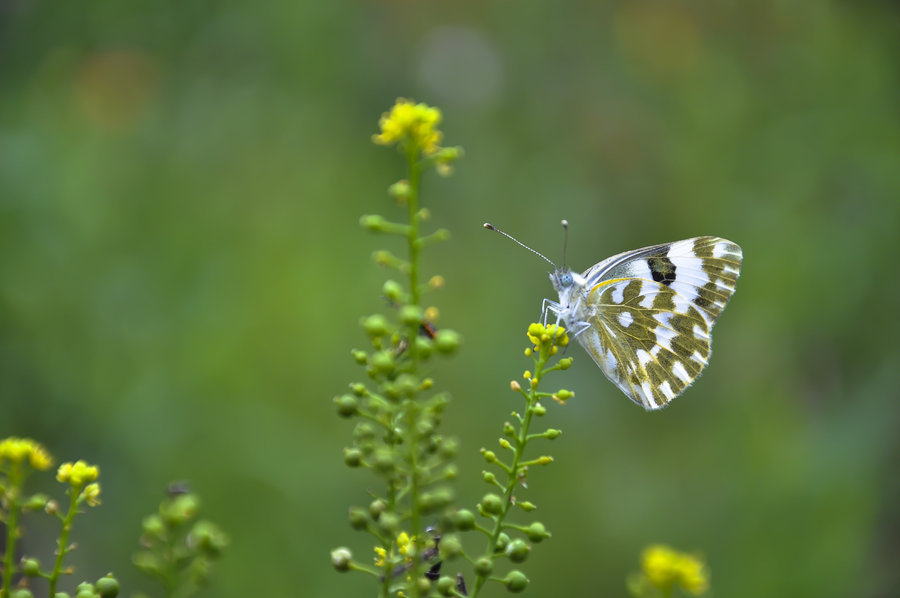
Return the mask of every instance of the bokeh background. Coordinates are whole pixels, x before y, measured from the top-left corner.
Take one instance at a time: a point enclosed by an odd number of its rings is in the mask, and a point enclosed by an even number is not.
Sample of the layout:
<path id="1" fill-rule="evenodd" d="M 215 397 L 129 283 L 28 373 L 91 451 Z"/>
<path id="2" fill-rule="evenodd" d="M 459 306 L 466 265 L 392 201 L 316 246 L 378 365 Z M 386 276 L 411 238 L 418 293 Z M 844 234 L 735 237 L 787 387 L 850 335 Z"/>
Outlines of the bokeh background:
<path id="1" fill-rule="evenodd" d="M 367 1 L 238 3 L 213 0 L 62 3 L 4 0 L 0 9 L 0 433 L 41 439 L 59 460 L 82 458 L 101 465 L 105 504 L 76 522 L 78 579 L 116 571 L 127 591 L 148 587 L 130 567 L 142 515 L 154 509 L 170 479 L 188 479 L 205 500 L 204 514 L 224 526 L 234 540 L 208 596 L 372 596 L 367 578 L 334 573 L 327 553 L 343 544 L 368 561 L 372 543 L 346 525 L 347 506 L 366 503 L 372 478 L 341 463 L 353 424 L 336 418 L 330 398 L 362 375 L 348 351 L 365 343 L 358 317 L 387 308 L 379 294 L 384 277 L 369 255 L 392 242 L 359 229 L 360 213 L 403 217 L 384 190 L 404 173 L 400 155 L 370 142 L 379 116 L 401 95 L 442 107 L 446 142 L 467 150 L 453 177 L 426 179 L 424 204 L 455 239 L 427 252 L 425 272 L 443 274 L 448 287 L 433 297 L 444 325 L 461 331 L 466 342 L 459 356 L 436 365 L 433 376 L 456 397 L 444 425 L 461 439 L 459 498 L 471 507 L 484 493 L 478 448 L 493 445 L 513 404 L 507 383 L 526 369 L 524 330 L 551 291 L 544 262 L 480 227 L 489 220 L 557 260 L 562 256 L 561 218 L 571 221 L 569 263 L 580 269 L 626 249 L 703 234 L 722 235 L 743 245 L 745 262 L 737 293 L 716 329 L 712 366 L 692 389 L 662 413 L 645 413 L 616 391 L 577 346 L 574 368 L 557 380 L 577 393 L 565 408 L 551 407 L 547 423 L 566 433 L 544 449 L 557 463 L 532 473 L 527 494 L 554 535 L 526 562 L 531 596 L 619 596 L 643 546 L 660 541 L 707 555 L 714 596 L 877 597 L 900 593 L 898 448 L 900 189 L 900 10 L 892 2 L 710 2 L 629 1 L 549 3 Z M 28 544 L 49 559 L 49 539 Z"/>

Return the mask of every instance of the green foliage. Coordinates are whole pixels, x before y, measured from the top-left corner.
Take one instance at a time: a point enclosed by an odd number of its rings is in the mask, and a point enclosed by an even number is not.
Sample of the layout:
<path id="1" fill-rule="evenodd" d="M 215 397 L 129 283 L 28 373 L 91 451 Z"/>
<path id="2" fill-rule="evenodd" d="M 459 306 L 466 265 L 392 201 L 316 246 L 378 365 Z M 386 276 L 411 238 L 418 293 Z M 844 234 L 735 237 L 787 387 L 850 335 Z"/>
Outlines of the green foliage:
<path id="1" fill-rule="evenodd" d="M 7 535 L 2 560 L 2 582 L 0 598 L 32 598 L 31 583 L 37 579 L 46 580 L 49 598 L 65 598 L 70 595 L 56 589 L 61 576 L 74 574 L 74 568 L 65 564 L 65 559 L 77 546 L 69 540 L 76 516 L 83 513 L 81 506 L 100 506 L 99 468 L 83 461 L 67 462 L 58 467 L 56 479 L 67 486 L 68 504 L 63 511 L 57 502 L 43 493 L 26 493 L 26 480 L 34 471 L 46 471 L 52 467 L 53 459 L 43 446 L 31 439 L 11 437 L 0 441 L 0 522 L 4 523 Z M 163 501 L 157 514 L 147 517 L 144 521 L 142 543 L 147 549 L 135 555 L 134 563 L 144 572 L 158 580 L 163 587 L 168 598 L 183 598 L 193 594 L 208 582 L 212 562 L 217 559 L 228 544 L 228 539 L 216 525 L 207 521 L 194 521 L 199 507 L 199 497 L 174 485 L 173 496 Z M 16 548 L 24 533 L 22 515 L 41 511 L 55 518 L 61 523 L 52 569 L 44 569 L 39 558 L 27 554 L 16 561 Z M 115 598 L 119 593 L 119 582 L 111 573 L 93 583 L 81 582 L 75 589 L 75 598 Z M 18 576 L 17 586 L 13 587 L 13 579 Z"/>
<path id="2" fill-rule="evenodd" d="M 431 241 L 450 238 L 445 231 L 422 237 L 418 226 L 424 211 L 418 206 L 421 169 L 442 164 L 431 156 L 461 156 L 461 151 L 447 152 L 437 144 L 443 135 L 434 128 L 441 120 L 437 109 L 401 99 L 380 122 L 382 132 L 373 139 L 385 145 L 397 143 L 407 158 L 409 179 L 392 185 L 389 194 L 408 206 L 408 224 L 393 223 L 380 216 L 362 216 L 361 225 L 370 231 L 403 237 L 407 242 L 408 256 L 385 258 L 386 251 L 375 251 L 375 262 L 407 274 L 406 285 L 388 279 L 381 288 L 392 308 L 387 316 L 380 313 L 364 317 L 360 323 L 372 346 L 369 351 L 355 349 L 350 353 L 357 364 L 364 367 L 370 382 L 352 382 L 349 393 L 334 397 L 336 411 L 341 418 L 357 418 L 353 444 L 343 450 L 347 467 L 369 469 L 384 481 L 385 490 L 365 508 L 353 505 L 348 512 L 351 528 L 371 534 L 375 540 L 375 569 L 354 560 L 351 551 L 343 546 L 332 551 L 332 564 L 337 571 L 362 571 L 377 579 L 380 596 L 469 595 L 465 574 L 440 578 L 440 572 L 455 565 L 458 556 L 472 564 L 471 596 L 477 596 L 488 581 L 498 582 L 514 593 L 524 590 L 529 581 L 521 571 L 511 570 L 503 577 L 494 576 L 495 560 L 506 558 L 517 565 L 527 560 L 533 543 L 550 537 L 542 523 L 519 524 L 508 521 L 513 505 L 525 514 L 537 509 L 533 503 L 519 498 L 516 490 L 527 487 L 528 468 L 551 464 L 552 456 L 525 457 L 526 447 L 535 439 L 555 439 L 561 434 L 556 428 L 530 434 L 531 419 L 547 413 L 541 401 L 552 399 L 562 404 L 574 395 L 568 390 L 546 393 L 538 388 L 545 374 L 569 368 L 572 358 L 549 362 L 570 341 L 562 327 L 533 324 L 527 329 L 531 345 L 525 353 L 532 358 L 535 373 L 525 372 L 525 390 L 515 380 L 510 387 L 526 400 L 522 413 L 513 412 L 514 423 L 506 422 L 498 445 L 512 454 L 507 461 L 482 448 L 483 458 L 498 470 L 502 481 L 491 471 L 483 471 L 482 479 L 500 493 L 487 493 L 475 509 L 490 523 L 486 526 L 479 524 L 471 510 L 456 507 L 455 493 L 448 483 L 458 477 L 457 467 L 450 462 L 457 454 L 457 442 L 437 432 L 450 396 L 434 390 L 434 381 L 422 373 L 433 352 L 453 354 L 460 345 L 460 334 L 446 328 L 438 330 L 433 325 L 434 306 L 424 310 L 420 303 L 423 290 L 444 285 L 441 277 L 432 277 L 428 286 L 419 283 L 419 250 Z M 476 557 L 467 553 L 457 533 L 475 530 L 488 538 L 482 553 Z M 426 518 L 442 521 L 437 528 L 424 524 Z"/>

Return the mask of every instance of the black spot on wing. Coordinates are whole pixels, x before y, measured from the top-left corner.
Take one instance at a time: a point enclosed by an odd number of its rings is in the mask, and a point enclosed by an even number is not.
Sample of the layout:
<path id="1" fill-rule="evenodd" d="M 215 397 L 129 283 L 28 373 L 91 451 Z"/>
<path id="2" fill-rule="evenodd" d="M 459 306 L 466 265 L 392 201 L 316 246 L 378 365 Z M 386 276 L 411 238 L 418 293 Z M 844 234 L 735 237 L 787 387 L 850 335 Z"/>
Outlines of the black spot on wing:
<path id="1" fill-rule="evenodd" d="M 676 267 L 672 261 L 667 257 L 650 257 L 647 261 L 649 267 L 654 281 L 667 285 L 671 285 L 676 279 Z"/>

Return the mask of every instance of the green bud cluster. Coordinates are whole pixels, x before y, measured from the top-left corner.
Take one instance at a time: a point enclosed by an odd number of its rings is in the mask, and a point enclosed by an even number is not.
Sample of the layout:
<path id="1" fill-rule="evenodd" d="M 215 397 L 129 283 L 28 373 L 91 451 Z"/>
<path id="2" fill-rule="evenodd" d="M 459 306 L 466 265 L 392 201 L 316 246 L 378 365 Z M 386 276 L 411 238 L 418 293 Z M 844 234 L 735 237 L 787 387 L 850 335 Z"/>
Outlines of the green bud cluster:
<path id="1" fill-rule="evenodd" d="M 142 523 L 141 550 L 133 555 L 133 563 L 142 572 L 163 584 L 167 591 L 187 595 L 208 584 L 213 564 L 222 554 L 230 540 L 215 523 L 201 519 L 197 519 L 201 505 L 198 495 L 190 492 L 179 492 L 162 500 L 157 512 L 145 517 Z"/>
<path id="2" fill-rule="evenodd" d="M 369 232 L 403 238 L 406 254 L 398 254 L 383 248 L 372 253 L 376 264 L 394 271 L 381 286 L 379 302 L 387 307 L 359 320 L 367 345 L 351 350 L 351 359 L 363 369 L 362 380 L 351 383 L 347 391 L 332 398 L 338 417 L 355 420 L 351 443 L 343 449 L 343 462 L 350 468 L 368 470 L 384 482 L 383 491 L 372 490 L 373 498 L 368 507 L 356 506 L 348 510 L 351 528 L 369 533 L 375 542 L 376 570 L 371 570 L 368 558 L 355 563 L 349 549 L 339 548 L 332 552 L 332 563 L 338 571 L 367 570 L 383 581 L 381 595 L 402 593 L 417 597 L 439 590 L 437 573 L 426 575 L 439 554 L 449 559 L 462 551 L 459 541 L 440 532 L 426 532 L 426 525 L 447 518 L 456 497 L 449 483 L 457 477 L 458 469 L 452 462 L 458 452 L 458 441 L 442 434 L 439 428 L 450 396 L 438 390 L 426 371 L 436 357 L 455 353 L 461 344 L 461 336 L 450 328 L 436 327 L 437 309 L 422 301 L 425 294 L 444 286 L 444 278 L 436 274 L 422 283 L 420 261 L 423 250 L 450 237 L 442 228 L 428 234 L 422 232 L 430 212 L 420 206 L 421 177 L 425 169 L 445 167 L 462 155 L 460 149 L 439 147 L 441 134 L 434 128 L 441 116 L 437 109 L 403 100 L 382 120 L 382 133 L 372 138 L 379 144 L 402 146 L 407 159 L 408 176 L 390 186 L 387 192 L 406 213 L 406 222 L 395 222 L 382 215 L 370 214 L 360 217 L 360 225 Z"/>
<path id="3" fill-rule="evenodd" d="M 532 323 L 527 332 L 530 344 L 525 353 L 534 361 L 522 384 L 514 380 L 509 387 L 525 399 L 525 408 L 503 425 L 497 447 L 480 450 L 487 467 L 481 476 L 490 489 L 472 509 L 457 508 L 449 482 L 459 475 L 453 461 L 458 451 L 458 442 L 439 433 L 448 396 L 436 390 L 425 370 L 435 356 L 453 354 L 462 343 L 458 332 L 434 325 L 438 311 L 421 301 L 424 293 L 444 287 L 444 278 L 435 274 L 423 285 L 420 278 L 420 255 L 423 250 L 450 237 L 445 229 L 421 234 L 430 212 L 419 205 L 422 171 L 433 167 L 444 175 L 462 154 L 461 149 L 441 147 L 442 134 L 436 128 L 442 117 L 438 109 L 402 99 L 380 121 L 381 132 L 372 138 L 378 145 L 397 145 L 407 157 L 408 176 L 390 186 L 387 194 L 406 210 L 407 220 L 401 223 L 376 214 L 364 215 L 359 222 L 366 231 L 403 238 L 406 254 L 399 255 L 383 248 L 373 252 L 374 262 L 401 276 L 383 282 L 380 295 L 389 308 L 359 320 L 368 345 L 351 350 L 352 360 L 364 370 L 364 380 L 351 383 L 348 390 L 332 399 L 339 417 L 355 420 L 351 443 L 343 449 L 343 462 L 350 468 L 367 469 L 384 482 L 385 491 L 370 490 L 370 504 L 348 509 L 351 528 L 366 532 L 375 540 L 374 569 L 364 557 L 355 562 L 349 549 L 341 547 L 331 551 L 332 565 L 339 571 L 363 571 L 378 581 L 380 596 L 476 596 L 489 580 L 512 592 L 522 592 L 530 581 L 517 567 L 529 559 L 533 545 L 551 537 L 542 522 L 528 519 L 537 506 L 522 497 L 530 470 L 553 463 L 552 455 L 531 455 L 525 450 L 533 439 L 557 439 L 562 433 L 552 427 L 536 433 L 529 431 L 534 418 L 544 416 L 551 401 L 563 404 L 574 395 L 565 389 L 552 393 L 539 390 L 545 374 L 570 367 L 572 359 L 555 357 L 570 342 L 564 328 Z M 466 553 L 461 538 L 472 530 L 489 539 L 482 553 Z M 471 565 L 474 578 L 471 588 L 462 572 L 448 571 L 451 562 Z"/>
<path id="4" fill-rule="evenodd" d="M 533 545 L 551 537 L 542 522 L 536 520 L 529 523 L 513 523 L 508 520 L 514 506 L 518 514 L 530 513 L 538 509 L 535 504 L 518 496 L 518 491 L 525 489 L 530 468 L 552 464 L 554 458 L 548 455 L 526 458 L 526 449 L 531 441 L 541 438 L 551 440 L 559 437 L 562 431 L 552 428 L 536 433 L 529 432 L 534 417 L 543 417 L 547 411 L 541 400 L 551 397 L 561 404 L 575 395 L 566 389 L 551 393 L 540 391 L 541 380 L 548 372 L 567 369 L 571 364 L 571 358 L 560 359 L 553 365 L 549 364 L 559 350 L 568 344 L 568 336 L 562 328 L 532 324 L 527 333 L 531 345 L 524 353 L 533 360 L 533 369 L 526 370 L 524 377 L 526 385 L 513 381 L 509 387 L 525 400 L 525 408 L 522 413 L 514 412 L 512 421 L 504 422 L 498 443 L 502 451 L 480 450 L 485 462 L 494 469 L 482 472 L 482 478 L 492 489 L 476 506 L 478 513 L 491 523 L 486 527 L 479 526 L 470 511 L 458 511 L 451 521 L 458 530 L 477 528 L 488 533 L 489 539 L 483 555 L 473 561 L 476 576 L 474 590 L 475 595 L 487 581 L 500 582 L 509 592 L 522 592 L 529 583 L 525 574 L 515 568 L 498 578 L 494 571 L 499 564 L 498 559 L 505 558 L 516 566 L 528 560 Z"/>

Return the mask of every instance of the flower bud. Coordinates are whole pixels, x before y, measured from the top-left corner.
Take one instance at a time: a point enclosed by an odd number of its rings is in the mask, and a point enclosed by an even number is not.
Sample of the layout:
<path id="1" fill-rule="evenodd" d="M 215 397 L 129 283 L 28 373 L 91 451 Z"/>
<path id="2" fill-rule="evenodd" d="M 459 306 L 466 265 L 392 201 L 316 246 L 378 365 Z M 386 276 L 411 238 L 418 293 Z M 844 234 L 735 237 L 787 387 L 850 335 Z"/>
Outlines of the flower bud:
<path id="1" fill-rule="evenodd" d="M 357 448 L 345 447 L 343 454 L 345 464 L 349 467 L 354 468 L 359 467 L 362 463 L 362 451 Z"/>
<path id="2" fill-rule="evenodd" d="M 360 225 L 368 230 L 377 232 L 383 230 L 384 226 L 386 222 L 385 218 L 379 215 L 363 215 L 360 219 Z"/>
<path id="3" fill-rule="evenodd" d="M 524 562 L 527 558 L 531 549 L 523 539 L 516 539 L 512 540 L 506 549 L 506 554 L 512 562 L 519 563 Z"/>
<path id="4" fill-rule="evenodd" d="M 342 547 L 332 551 L 331 554 L 332 563 L 336 570 L 343 572 L 349 571 L 352 560 L 352 553 L 348 548 Z"/>
<path id="5" fill-rule="evenodd" d="M 523 591 L 527 586 L 529 582 L 527 578 L 521 571 L 513 570 L 507 574 L 503 581 L 504 585 L 506 586 L 507 590 L 513 593 L 517 593 Z"/>
<path id="6" fill-rule="evenodd" d="M 448 329 L 443 329 L 437 332 L 435 340 L 435 348 L 441 353 L 446 354 L 450 354 L 456 351 L 461 341 L 460 335 L 455 331 Z"/>
<path id="7" fill-rule="evenodd" d="M 383 285 L 382 292 L 387 298 L 394 302 L 401 303 L 405 298 L 405 294 L 401 285 L 395 281 L 391 280 L 387 280 Z"/>
<path id="8" fill-rule="evenodd" d="M 501 513 L 503 509 L 503 499 L 499 496 L 490 492 L 483 497 L 481 505 L 483 510 L 487 513 L 493 515 L 497 515 Z"/>
<path id="9" fill-rule="evenodd" d="M 462 551 L 462 545 L 458 537 L 454 534 L 447 534 L 441 540 L 439 546 L 439 554 L 442 559 L 450 560 L 460 555 Z"/>
<path id="10" fill-rule="evenodd" d="M 334 402 L 337 408 L 338 415 L 341 417 L 348 418 L 358 413 L 359 403 L 357 397 L 350 394 L 344 394 L 333 399 Z"/>
<path id="11" fill-rule="evenodd" d="M 456 583 L 454 579 L 448 576 L 441 576 L 438 580 L 436 584 L 436 588 L 439 593 L 443 596 L 452 596 L 454 592 L 455 586 Z"/>
<path id="12" fill-rule="evenodd" d="M 397 199 L 399 203 L 404 203 L 408 200 L 411 190 L 409 182 L 405 180 L 400 180 L 389 186 L 388 191 L 389 195 Z"/>
<path id="13" fill-rule="evenodd" d="M 505 532 L 501 532 L 498 537 L 497 544 L 495 548 L 496 552 L 503 552 L 509 544 L 510 540 L 509 536 Z"/>
<path id="14" fill-rule="evenodd" d="M 24 558 L 21 563 L 22 572 L 28 577 L 36 577 L 40 575 L 40 564 L 38 560 L 34 558 Z"/>
<path id="15" fill-rule="evenodd" d="M 115 598 L 119 593 L 120 589 L 119 582 L 110 573 L 108 575 L 97 580 L 95 584 L 95 589 L 101 598 Z"/>
<path id="16" fill-rule="evenodd" d="M 350 507 L 349 512 L 349 519 L 351 527 L 356 530 L 364 530 L 368 526 L 369 518 L 365 510 L 360 507 Z"/>
<path id="17" fill-rule="evenodd" d="M 366 318 L 363 322 L 363 327 L 367 334 L 372 337 L 377 337 L 386 335 L 389 331 L 389 325 L 385 317 L 379 314 L 375 314 Z"/>
<path id="18" fill-rule="evenodd" d="M 404 324 L 410 326 L 421 324 L 424 318 L 422 310 L 418 305 L 403 305 L 400 310 L 400 321 Z"/>
<path id="19" fill-rule="evenodd" d="M 552 536 L 546 529 L 544 525 L 540 522 L 534 522 L 527 528 L 526 533 L 528 537 L 532 542 L 537 543 Z"/>
<path id="20" fill-rule="evenodd" d="M 481 557 L 476 561 L 474 565 L 474 569 L 477 575 L 482 576 L 488 576 L 492 573 L 493 569 L 493 560 L 487 557 Z"/>
<path id="21" fill-rule="evenodd" d="M 469 509 L 460 509 L 454 513 L 452 520 L 454 525 L 461 531 L 467 531 L 473 529 L 475 525 L 475 516 Z"/>
<path id="22" fill-rule="evenodd" d="M 380 351 L 371 355 L 369 362 L 376 372 L 387 374 L 393 371 L 395 365 L 393 355 L 387 351 Z"/>

